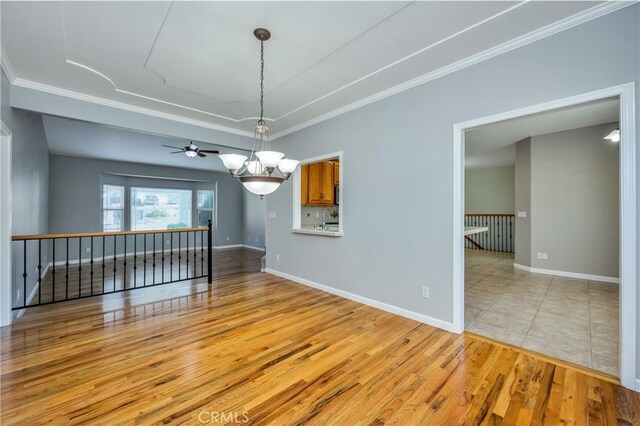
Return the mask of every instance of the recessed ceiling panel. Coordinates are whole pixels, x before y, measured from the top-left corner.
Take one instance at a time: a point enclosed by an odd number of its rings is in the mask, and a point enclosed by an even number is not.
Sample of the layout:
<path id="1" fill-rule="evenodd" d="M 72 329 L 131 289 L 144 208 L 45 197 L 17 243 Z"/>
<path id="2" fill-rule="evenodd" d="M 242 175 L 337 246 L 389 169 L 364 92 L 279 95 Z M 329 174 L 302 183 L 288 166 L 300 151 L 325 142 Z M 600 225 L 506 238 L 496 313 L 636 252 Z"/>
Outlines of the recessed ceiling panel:
<path id="1" fill-rule="evenodd" d="M 272 91 L 362 34 L 404 6 L 406 2 L 372 2 L 365 4 L 354 2 L 183 2 L 177 2 L 171 7 L 145 66 L 165 78 L 166 84 L 228 103 L 239 102 L 255 102 L 258 98 L 259 42 L 253 37 L 253 30 L 261 26 L 272 31 L 272 38 L 265 44 L 266 58 L 266 91 Z"/>

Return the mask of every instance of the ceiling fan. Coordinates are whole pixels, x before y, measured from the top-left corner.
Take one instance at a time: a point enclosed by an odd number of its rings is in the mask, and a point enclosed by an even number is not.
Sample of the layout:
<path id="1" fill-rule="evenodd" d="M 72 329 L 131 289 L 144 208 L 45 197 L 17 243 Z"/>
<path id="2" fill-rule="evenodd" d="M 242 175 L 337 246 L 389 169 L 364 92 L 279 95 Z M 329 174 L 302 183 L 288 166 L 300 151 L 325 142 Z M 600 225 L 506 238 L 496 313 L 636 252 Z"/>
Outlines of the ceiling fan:
<path id="1" fill-rule="evenodd" d="M 202 150 L 190 140 L 190 144 L 181 148 L 173 146 L 166 145 L 162 145 L 163 147 L 172 148 L 178 150 L 170 153 L 172 154 L 183 153 L 188 157 L 193 158 L 197 156 L 200 157 L 206 157 L 205 153 L 215 154 L 219 154 L 219 151 L 215 150 Z"/>

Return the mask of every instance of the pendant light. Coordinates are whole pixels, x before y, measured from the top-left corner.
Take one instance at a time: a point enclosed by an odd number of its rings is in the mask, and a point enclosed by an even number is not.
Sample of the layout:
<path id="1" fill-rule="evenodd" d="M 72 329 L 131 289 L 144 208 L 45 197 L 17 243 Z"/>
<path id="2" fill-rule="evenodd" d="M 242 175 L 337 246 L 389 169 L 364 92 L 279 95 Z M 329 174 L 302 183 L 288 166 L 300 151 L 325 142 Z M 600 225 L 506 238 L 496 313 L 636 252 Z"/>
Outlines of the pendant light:
<path id="1" fill-rule="evenodd" d="M 233 176 L 240 180 L 246 189 L 255 194 L 262 196 L 272 193 L 285 181 L 289 178 L 296 168 L 299 162 L 295 160 L 283 158 L 284 153 L 271 150 L 270 142 L 269 129 L 264 120 L 264 44 L 271 36 L 270 32 L 263 28 L 254 29 L 254 35 L 260 42 L 260 117 L 254 129 L 254 145 L 249 157 L 237 154 L 223 154 L 219 156 L 225 166 Z"/>

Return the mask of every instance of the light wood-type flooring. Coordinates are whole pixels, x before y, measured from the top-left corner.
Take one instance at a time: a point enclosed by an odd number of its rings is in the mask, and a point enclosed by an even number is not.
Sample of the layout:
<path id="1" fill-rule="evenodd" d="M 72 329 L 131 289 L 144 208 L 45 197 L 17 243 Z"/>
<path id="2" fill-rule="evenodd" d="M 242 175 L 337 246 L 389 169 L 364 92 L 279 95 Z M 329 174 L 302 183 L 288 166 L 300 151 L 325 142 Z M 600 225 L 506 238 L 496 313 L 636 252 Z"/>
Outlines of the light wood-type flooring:
<path id="1" fill-rule="evenodd" d="M 375 424 L 421 425 L 478 424 L 630 424 L 640 424 L 640 396 L 611 382 L 564 364 L 558 364 L 515 349 L 469 335 L 457 335 L 261 272 L 248 272 L 245 261 L 237 261 L 238 273 L 219 276 L 211 287 L 204 282 L 182 282 L 31 309 L 12 325 L 1 329 L 1 421 L 2 425 L 73 424 L 109 425 L 130 424 L 315 424 L 338 425 Z M 248 250 L 237 249 L 238 259 L 246 258 Z M 233 252 L 228 251 L 226 260 L 233 266 Z M 257 255 L 254 271 L 260 267 Z"/>

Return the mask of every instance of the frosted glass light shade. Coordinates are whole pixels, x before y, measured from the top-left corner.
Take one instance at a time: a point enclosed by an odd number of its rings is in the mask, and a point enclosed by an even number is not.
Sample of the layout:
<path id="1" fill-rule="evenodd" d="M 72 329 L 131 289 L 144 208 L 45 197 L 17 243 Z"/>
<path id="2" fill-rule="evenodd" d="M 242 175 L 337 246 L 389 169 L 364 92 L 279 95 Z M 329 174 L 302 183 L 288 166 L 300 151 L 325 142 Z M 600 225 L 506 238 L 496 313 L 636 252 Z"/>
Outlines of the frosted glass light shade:
<path id="1" fill-rule="evenodd" d="M 260 196 L 267 195 L 275 191 L 280 185 L 284 180 L 283 178 L 268 176 L 244 176 L 239 178 L 242 183 L 247 190 L 255 194 Z"/>
<path id="2" fill-rule="evenodd" d="M 193 150 L 187 150 L 189 151 L 185 151 L 186 156 L 192 158 L 196 157 L 197 155 L 197 151 Z"/>
<path id="3" fill-rule="evenodd" d="M 237 154 L 222 154 L 218 156 L 222 160 L 225 167 L 230 170 L 239 170 L 243 166 L 244 162 L 247 158 L 246 156 Z"/>
<path id="4" fill-rule="evenodd" d="M 284 157 L 284 153 L 273 151 L 260 151 L 256 153 L 256 157 L 257 156 L 264 167 L 273 167 L 273 168 L 277 167 L 280 161 Z"/>
<path id="5" fill-rule="evenodd" d="M 256 160 L 246 162 L 248 172 L 254 175 L 258 175 L 263 173 L 264 169 L 260 161 Z"/>
<path id="6" fill-rule="evenodd" d="M 291 159 L 282 159 L 279 163 L 278 167 L 279 167 L 282 172 L 285 173 L 289 174 L 293 172 L 296 168 L 299 163 L 299 161 Z"/>
<path id="7" fill-rule="evenodd" d="M 618 128 L 607 135 L 604 139 L 609 140 L 612 142 L 620 142 L 620 131 Z"/>

